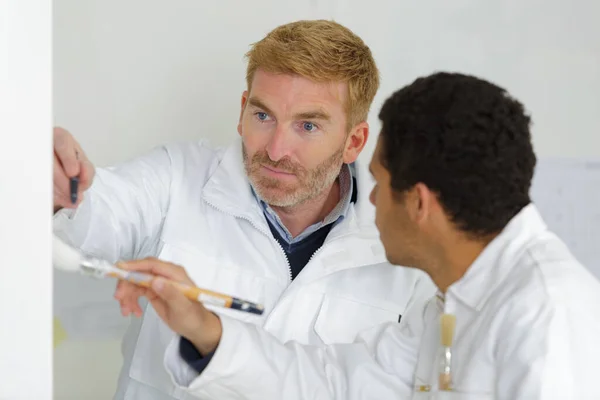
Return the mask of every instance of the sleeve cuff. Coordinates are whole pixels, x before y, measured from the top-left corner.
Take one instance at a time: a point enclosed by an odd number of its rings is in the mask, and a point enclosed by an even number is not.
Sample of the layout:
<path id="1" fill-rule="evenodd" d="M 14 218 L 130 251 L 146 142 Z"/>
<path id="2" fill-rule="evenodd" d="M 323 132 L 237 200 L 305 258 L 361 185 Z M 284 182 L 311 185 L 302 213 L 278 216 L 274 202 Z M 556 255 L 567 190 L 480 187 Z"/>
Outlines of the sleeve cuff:
<path id="1" fill-rule="evenodd" d="M 88 235 L 91 219 L 91 194 L 86 192 L 86 197 L 77 209 L 62 209 L 55 213 L 52 218 L 53 232 L 62 239 L 66 241 L 70 244 L 77 247 L 82 247 L 85 240 Z"/>
<path id="2" fill-rule="evenodd" d="M 203 387 L 224 376 L 231 375 L 232 370 L 238 370 L 242 366 L 246 366 L 247 357 L 240 353 L 238 340 L 240 335 L 247 336 L 245 331 L 252 328 L 241 322 L 227 317 L 220 316 L 223 329 L 223 335 L 219 344 L 214 352 L 200 360 L 206 360 L 206 364 L 201 374 L 185 359 L 189 356 L 180 350 L 187 345 L 180 336 L 175 336 L 166 349 L 164 360 L 164 366 L 172 381 L 176 387 L 198 394 L 203 392 Z"/>

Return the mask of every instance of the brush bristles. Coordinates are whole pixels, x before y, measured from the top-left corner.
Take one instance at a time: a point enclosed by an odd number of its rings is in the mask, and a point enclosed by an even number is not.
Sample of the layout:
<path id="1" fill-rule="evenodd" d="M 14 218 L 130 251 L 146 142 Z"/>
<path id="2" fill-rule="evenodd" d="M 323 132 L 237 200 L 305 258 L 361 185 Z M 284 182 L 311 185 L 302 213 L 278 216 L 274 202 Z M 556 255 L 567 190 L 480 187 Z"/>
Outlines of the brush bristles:
<path id="1" fill-rule="evenodd" d="M 456 317 L 451 314 L 443 314 L 441 317 L 441 344 L 446 347 L 451 347 L 452 345 L 454 334 L 456 321 Z"/>
<path id="2" fill-rule="evenodd" d="M 80 252 L 67 244 L 56 236 L 53 234 L 53 242 L 52 259 L 54 268 L 66 271 L 74 272 L 79 271 L 81 262 L 83 258 Z"/>

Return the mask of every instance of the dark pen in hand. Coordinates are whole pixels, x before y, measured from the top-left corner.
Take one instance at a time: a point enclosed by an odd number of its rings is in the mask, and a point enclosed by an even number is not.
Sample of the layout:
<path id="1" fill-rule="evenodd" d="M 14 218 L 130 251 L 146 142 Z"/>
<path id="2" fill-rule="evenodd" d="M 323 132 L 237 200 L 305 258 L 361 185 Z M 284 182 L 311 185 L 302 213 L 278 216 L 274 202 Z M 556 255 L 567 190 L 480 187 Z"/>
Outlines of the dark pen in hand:
<path id="1" fill-rule="evenodd" d="M 73 177 L 71 178 L 70 179 L 70 196 L 72 204 L 76 204 L 77 200 L 78 189 L 79 179 L 78 177 Z"/>

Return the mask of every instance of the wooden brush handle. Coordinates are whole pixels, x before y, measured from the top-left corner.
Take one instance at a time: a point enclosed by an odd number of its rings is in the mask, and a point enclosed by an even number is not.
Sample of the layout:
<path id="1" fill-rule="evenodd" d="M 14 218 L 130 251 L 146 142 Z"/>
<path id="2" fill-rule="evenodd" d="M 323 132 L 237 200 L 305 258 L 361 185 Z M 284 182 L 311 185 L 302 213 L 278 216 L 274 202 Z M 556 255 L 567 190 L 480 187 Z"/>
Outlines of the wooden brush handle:
<path id="1" fill-rule="evenodd" d="M 224 307 L 231 307 L 233 300 L 231 296 L 185 284 L 180 283 L 167 279 L 167 281 L 177 287 L 180 292 L 185 295 L 188 299 L 199 302 L 204 302 L 217 305 Z M 107 275 L 133 283 L 139 286 L 149 288 L 151 285 L 152 280 L 156 278 L 155 276 L 149 274 L 132 271 L 127 271 L 123 270 L 123 273 L 117 272 L 111 272 Z"/>

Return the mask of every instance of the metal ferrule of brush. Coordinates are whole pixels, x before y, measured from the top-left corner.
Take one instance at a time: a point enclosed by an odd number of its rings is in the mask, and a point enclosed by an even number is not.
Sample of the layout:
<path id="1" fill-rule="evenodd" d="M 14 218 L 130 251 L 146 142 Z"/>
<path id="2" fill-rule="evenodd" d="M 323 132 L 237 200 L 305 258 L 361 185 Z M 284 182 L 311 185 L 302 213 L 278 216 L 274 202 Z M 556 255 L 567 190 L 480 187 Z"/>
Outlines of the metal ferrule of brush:
<path id="1" fill-rule="evenodd" d="M 450 374 L 451 372 L 452 352 L 450 347 L 443 347 L 442 350 L 441 363 L 440 368 L 440 372 L 446 374 Z"/>
<path id="2" fill-rule="evenodd" d="M 438 388 L 441 391 L 447 391 L 452 390 L 452 352 L 451 347 L 442 346 L 441 351 L 439 362 L 438 371 L 439 375 Z"/>
<path id="3" fill-rule="evenodd" d="M 113 265 L 108 262 L 104 260 L 98 259 L 93 257 L 85 256 L 80 264 L 81 271 L 85 274 L 92 277 L 97 278 L 101 278 L 105 277 L 108 272 L 113 268 Z"/>

